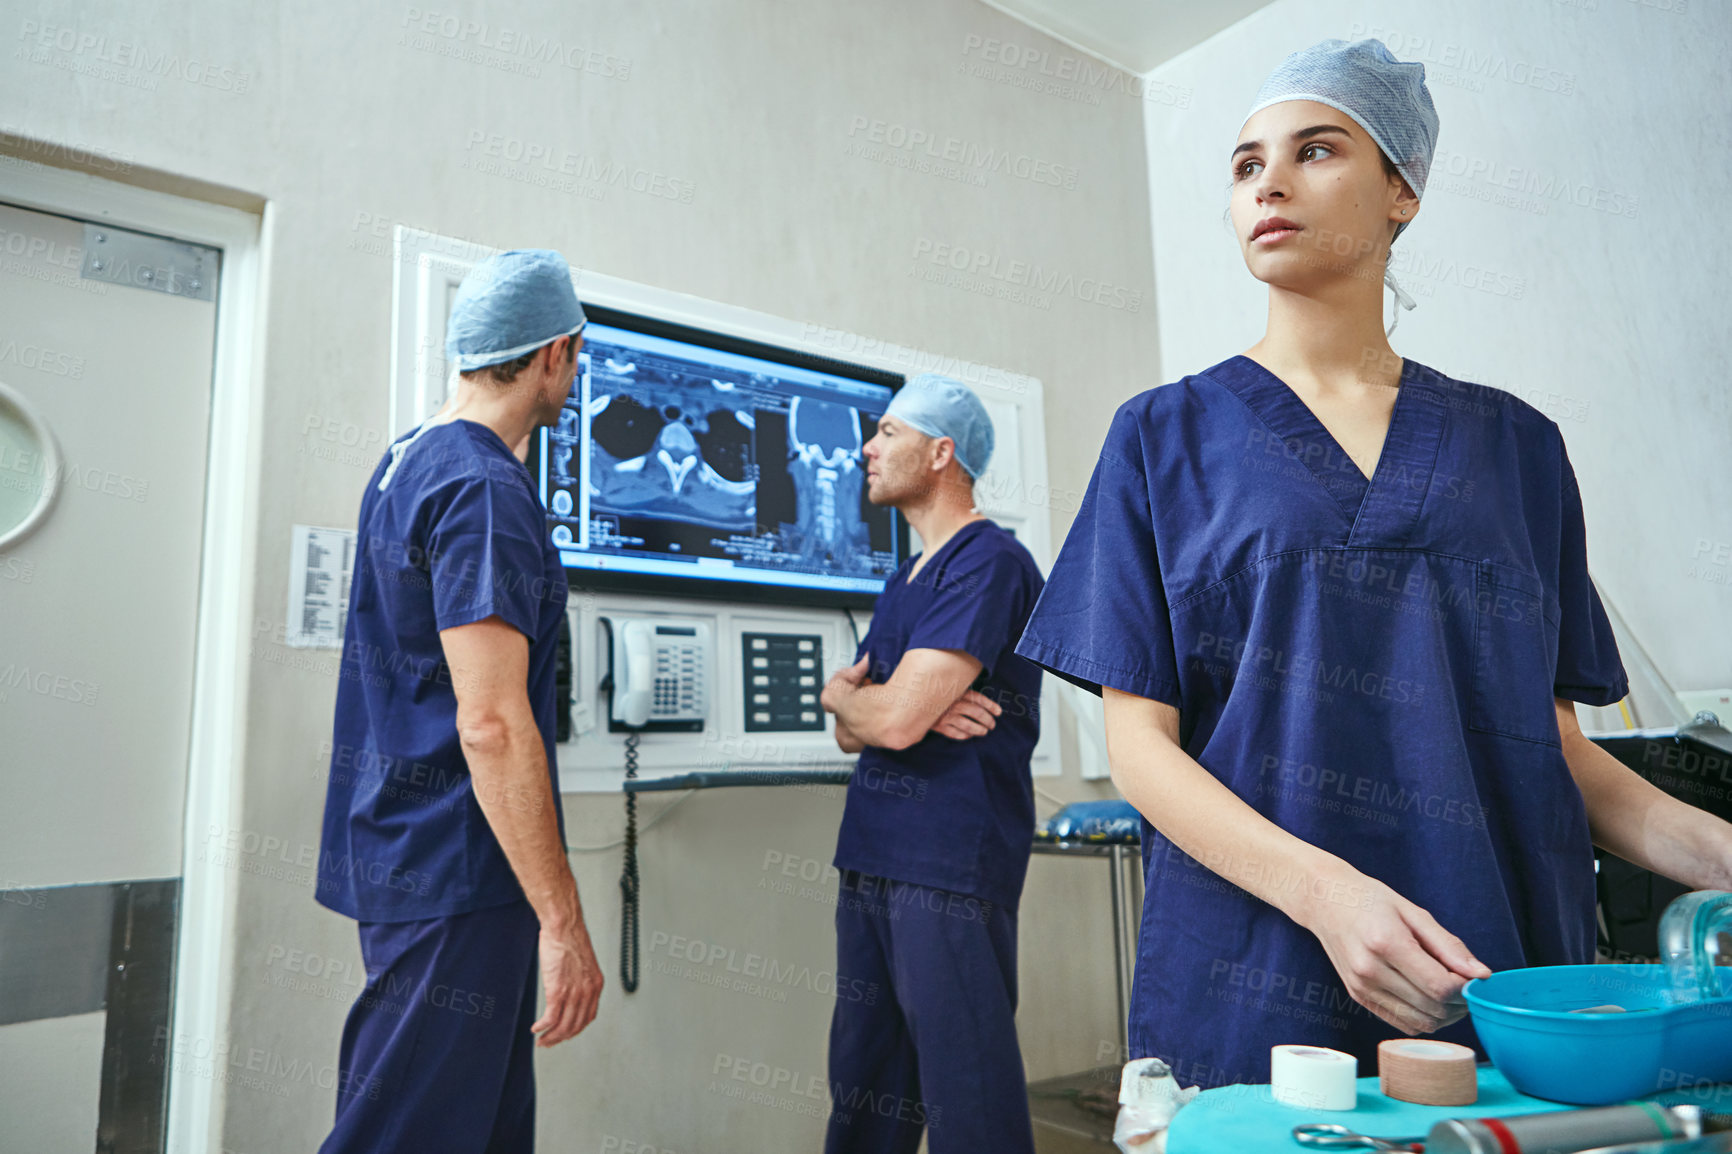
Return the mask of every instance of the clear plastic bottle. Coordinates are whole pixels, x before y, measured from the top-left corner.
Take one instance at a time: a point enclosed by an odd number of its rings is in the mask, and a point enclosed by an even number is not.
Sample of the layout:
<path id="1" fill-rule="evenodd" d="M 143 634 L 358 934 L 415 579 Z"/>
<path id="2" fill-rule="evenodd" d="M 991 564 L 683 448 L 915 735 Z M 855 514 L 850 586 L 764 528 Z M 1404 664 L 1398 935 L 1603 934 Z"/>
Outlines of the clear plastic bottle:
<path id="1" fill-rule="evenodd" d="M 1732 997 L 1732 967 L 1716 965 L 1717 955 L 1732 951 L 1732 892 L 1703 890 L 1685 894 L 1670 903 L 1662 916 L 1659 929 L 1660 950 L 1667 969 L 1673 1004 L 1683 1004 Z"/>

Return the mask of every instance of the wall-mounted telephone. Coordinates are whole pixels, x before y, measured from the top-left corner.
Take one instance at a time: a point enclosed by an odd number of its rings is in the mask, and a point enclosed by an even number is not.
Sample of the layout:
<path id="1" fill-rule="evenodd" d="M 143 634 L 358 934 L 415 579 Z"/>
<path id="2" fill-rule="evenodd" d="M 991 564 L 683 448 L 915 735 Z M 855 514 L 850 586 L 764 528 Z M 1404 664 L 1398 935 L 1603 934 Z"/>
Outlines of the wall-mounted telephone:
<path id="1" fill-rule="evenodd" d="M 609 693 L 609 730 L 613 732 L 646 730 L 702 732 L 709 714 L 708 678 L 712 655 L 713 626 L 707 621 L 665 618 L 600 617 L 599 621 L 608 639 L 608 672 L 601 685 Z"/>

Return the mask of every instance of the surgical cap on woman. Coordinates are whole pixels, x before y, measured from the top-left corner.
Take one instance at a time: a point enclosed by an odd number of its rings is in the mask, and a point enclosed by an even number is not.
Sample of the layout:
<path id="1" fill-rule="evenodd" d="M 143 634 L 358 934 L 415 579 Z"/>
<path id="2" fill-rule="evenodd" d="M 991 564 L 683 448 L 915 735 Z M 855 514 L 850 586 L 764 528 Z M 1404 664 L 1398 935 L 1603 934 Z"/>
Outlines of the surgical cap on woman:
<path id="1" fill-rule="evenodd" d="M 1351 41 L 1329 39 L 1288 56 L 1263 83 L 1245 120 L 1272 104 L 1295 100 L 1315 101 L 1338 110 L 1359 124 L 1392 162 L 1416 194 L 1422 198 L 1436 143 L 1440 121 L 1426 84 L 1424 64 L 1398 61 L 1379 39 Z M 1396 237 L 1408 226 L 1403 221 L 1396 228 Z"/>
<path id="2" fill-rule="evenodd" d="M 466 372 L 509 361 L 561 337 L 577 334 L 587 322 L 574 290 L 569 265 L 558 251 L 539 249 L 500 252 L 475 266 L 461 283 L 452 306 L 445 346 L 447 358 L 457 372 Z"/>
<path id="3" fill-rule="evenodd" d="M 909 380 L 893 397 L 885 413 L 931 437 L 950 437 L 954 442 L 956 459 L 971 478 L 978 478 L 986 469 L 994 448 L 994 429 L 984 404 L 966 385 L 952 378 L 935 373 L 922 373 Z"/>

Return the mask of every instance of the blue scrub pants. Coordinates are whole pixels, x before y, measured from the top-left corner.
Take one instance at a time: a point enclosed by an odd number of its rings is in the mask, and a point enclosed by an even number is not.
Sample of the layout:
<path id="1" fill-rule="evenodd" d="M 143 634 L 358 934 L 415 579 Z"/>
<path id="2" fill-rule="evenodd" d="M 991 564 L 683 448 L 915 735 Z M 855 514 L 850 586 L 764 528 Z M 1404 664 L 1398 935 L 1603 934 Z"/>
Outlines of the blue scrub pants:
<path id="1" fill-rule="evenodd" d="M 975 897 L 843 871 L 838 906 L 838 996 L 830 1034 L 829 1069 L 832 1106 L 825 1154 L 913 1154 L 926 1128 L 930 1154 L 1031 1154 L 1034 1150 L 1024 1071 L 1014 1021 L 1016 1002 L 1016 912 Z"/>
<path id="2" fill-rule="evenodd" d="M 526 900 L 509 904 L 453 916 L 393 923 L 361 922 L 359 934 L 368 983 L 351 1009 L 342 1035 L 335 1125 L 320 1154 L 529 1154 L 534 1144 L 533 1025 L 537 1003 L 539 922 Z"/>

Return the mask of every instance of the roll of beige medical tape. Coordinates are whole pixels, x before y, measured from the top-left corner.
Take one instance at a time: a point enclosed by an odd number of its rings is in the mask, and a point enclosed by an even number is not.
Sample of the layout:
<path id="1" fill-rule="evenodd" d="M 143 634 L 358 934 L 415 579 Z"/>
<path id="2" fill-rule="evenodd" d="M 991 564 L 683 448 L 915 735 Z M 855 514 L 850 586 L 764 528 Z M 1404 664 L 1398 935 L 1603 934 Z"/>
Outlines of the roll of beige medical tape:
<path id="1" fill-rule="evenodd" d="M 1327 1048 L 1299 1045 L 1276 1045 L 1271 1052 L 1272 1097 L 1282 1104 L 1316 1110 L 1353 1110 L 1357 1104 L 1357 1060 L 1354 1056 Z"/>
<path id="2" fill-rule="evenodd" d="M 1436 1106 L 1472 1105 L 1477 1099 L 1477 1067 L 1475 1051 L 1462 1045 L 1432 1040 L 1394 1039 L 1381 1042 L 1378 1048 L 1380 1088 L 1386 1097 L 1416 1104 Z"/>

